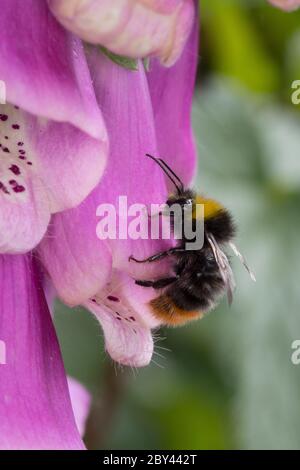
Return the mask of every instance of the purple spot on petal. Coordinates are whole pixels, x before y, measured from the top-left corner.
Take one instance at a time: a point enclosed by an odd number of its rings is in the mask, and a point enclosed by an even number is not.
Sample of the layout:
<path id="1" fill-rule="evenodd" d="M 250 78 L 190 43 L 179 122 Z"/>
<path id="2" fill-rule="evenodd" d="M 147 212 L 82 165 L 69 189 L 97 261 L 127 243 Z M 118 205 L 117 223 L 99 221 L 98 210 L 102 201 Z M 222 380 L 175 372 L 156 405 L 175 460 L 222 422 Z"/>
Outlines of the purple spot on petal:
<path id="1" fill-rule="evenodd" d="M 8 169 L 11 171 L 16 175 L 20 175 L 21 173 L 21 172 L 18 166 L 14 164 Z"/>
<path id="2" fill-rule="evenodd" d="M 6 147 L 2 149 L 4 151 L 2 152 L 9 153 L 10 153 L 10 150 Z"/>
<path id="3" fill-rule="evenodd" d="M 136 321 L 136 319 L 132 316 L 130 317 L 129 317 L 132 321 Z"/>
<path id="4" fill-rule="evenodd" d="M 119 317 L 115 318 L 119 321 L 122 321 L 122 318 Z"/>
<path id="5" fill-rule="evenodd" d="M 20 129 L 20 125 L 16 124 L 13 124 L 12 127 L 15 131 L 16 130 Z"/>
<path id="6" fill-rule="evenodd" d="M 0 190 L 1 190 L 6 194 L 10 194 L 5 185 L 1 182 L 0 183 Z"/>
<path id="7" fill-rule="evenodd" d="M 5 136 L 5 139 L 8 140 L 8 136 Z"/>
<path id="8" fill-rule="evenodd" d="M 27 164 L 28 165 L 30 165 L 31 167 L 32 163 L 33 162 L 28 161 Z"/>
<path id="9" fill-rule="evenodd" d="M 4 122 L 5 121 L 7 121 L 8 117 L 8 116 L 4 114 L 0 114 L 0 120 Z"/>
<path id="10" fill-rule="evenodd" d="M 20 148 L 19 152 L 21 155 L 25 155 L 26 153 L 26 151 L 25 150 L 21 150 Z"/>
<path id="11" fill-rule="evenodd" d="M 18 142 L 18 146 L 23 146 L 24 144 L 24 142 L 20 142 L 22 141 Z"/>
<path id="12" fill-rule="evenodd" d="M 22 185 L 18 185 L 13 187 L 13 191 L 16 193 L 20 193 L 25 191 L 25 187 L 22 186 Z"/>
<path id="13" fill-rule="evenodd" d="M 114 302 L 118 302 L 120 301 L 119 298 L 118 298 L 114 296 L 110 295 L 106 297 L 108 298 L 107 299 Z"/>

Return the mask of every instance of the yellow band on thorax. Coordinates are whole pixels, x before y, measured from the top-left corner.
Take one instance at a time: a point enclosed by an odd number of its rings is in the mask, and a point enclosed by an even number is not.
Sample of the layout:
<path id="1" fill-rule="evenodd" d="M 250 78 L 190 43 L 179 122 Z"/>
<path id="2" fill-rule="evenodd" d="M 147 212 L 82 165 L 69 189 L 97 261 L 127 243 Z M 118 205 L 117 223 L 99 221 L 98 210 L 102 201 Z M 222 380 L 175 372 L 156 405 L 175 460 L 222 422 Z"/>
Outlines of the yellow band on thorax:
<path id="1" fill-rule="evenodd" d="M 216 214 L 224 209 L 222 205 L 216 201 L 212 199 L 207 199 L 201 196 L 196 196 L 195 200 L 192 214 L 193 218 L 197 217 L 196 209 L 196 205 L 199 204 L 204 205 L 204 219 L 207 219 L 215 216 Z M 199 213 L 198 217 L 201 216 Z"/>

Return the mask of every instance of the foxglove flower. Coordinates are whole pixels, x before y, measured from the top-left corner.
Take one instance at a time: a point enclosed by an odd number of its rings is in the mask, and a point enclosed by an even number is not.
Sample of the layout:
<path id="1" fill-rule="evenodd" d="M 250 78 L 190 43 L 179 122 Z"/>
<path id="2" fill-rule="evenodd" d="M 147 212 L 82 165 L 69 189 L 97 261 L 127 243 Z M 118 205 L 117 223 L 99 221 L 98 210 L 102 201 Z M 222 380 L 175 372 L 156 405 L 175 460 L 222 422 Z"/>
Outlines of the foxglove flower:
<path id="1" fill-rule="evenodd" d="M 33 449 L 80 449 L 84 448 L 74 420 L 66 379 L 55 334 L 43 293 L 39 275 L 31 255 L 16 255 L 33 249 L 45 233 L 51 214 L 78 205 L 98 183 L 105 166 L 108 150 L 108 141 L 106 129 L 96 98 L 81 41 L 64 30 L 53 17 L 44 1 L 27 0 L 25 9 L 24 2 L 19 0 L 2 0 L 0 16 L 1 39 L 0 44 L 0 78 L 6 83 L 7 105 L 1 105 L 0 114 L 0 252 L 11 254 L 1 256 L 0 337 L 2 344 L 6 344 L 6 364 L 0 364 L 0 448 Z"/>
<path id="2" fill-rule="evenodd" d="M 287 11 L 291 11 L 295 10 L 300 7 L 300 0 L 269 0 L 270 3 L 282 9 Z"/>
<path id="3" fill-rule="evenodd" d="M 75 421 L 68 390 L 67 382 L 57 341 L 48 307 L 44 296 L 37 267 L 31 255 L 1 255 L 0 262 L 1 293 L 0 300 L 0 332 L 2 340 L 6 345 L 6 364 L 0 366 L 0 449 L 84 449 Z"/>
<path id="4" fill-rule="evenodd" d="M 168 192 L 161 169 L 144 156 L 147 152 L 167 156 L 169 164 L 174 167 L 185 183 L 189 183 L 195 171 L 195 150 L 190 123 L 191 104 L 197 60 L 197 45 L 198 33 L 196 23 L 180 60 L 171 69 L 165 70 L 156 60 L 152 65 L 152 71 L 147 75 L 140 63 L 138 72 L 132 72 L 119 67 L 94 48 L 90 49 L 87 55 L 98 101 L 105 117 L 110 139 L 110 155 L 106 171 L 100 183 L 79 207 L 54 215 L 48 234 L 40 244 L 38 252 L 61 298 L 69 305 L 83 304 L 97 316 L 104 330 L 106 348 L 113 359 L 124 364 L 135 366 L 144 366 L 150 362 L 153 350 L 152 330 L 161 324 L 152 314 L 148 306 L 149 301 L 155 294 L 152 289 L 145 289 L 134 284 L 134 279 L 145 279 L 161 275 L 169 270 L 168 264 L 137 265 L 128 261 L 130 255 L 143 258 L 160 251 L 170 242 L 159 240 L 99 240 L 96 233 L 98 205 L 102 202 L 117 205 L 119 195 L 127 195 L 128 205 L 138 202 L 148 207 L 152 203 L 165 203 Z"/>
<path id="5" fill-rule="evenodd" d="M 50 11 L 46 1 L 26 0 L 26 9 L 23 0 L 1 0 L 0 79 L 7 84 L 7 105 L 1 106 L 0 121 L 0 265 L 1 286 L 0 307 L 0 339 L 7 345 L 7 363 L 0 366 L 0 449 L 84 449 L 78 429 L 83 431 L 89 400 L 82 390 L 74 390 L 74 383 L 68 386 L 42 283 L 40 270 L 36 263 L 39 255 L 61 298 L 71 305 L 83 304 L 94 312 L 104 329 L 107 349 L 113 358 L 125 364 L 144 365 L 150 361 L 153 348 L 151 329 L 159 324 L 146 307 L 153 293 L 137 287 L 133 281 L 132 276 L 144 276 L 143 268 L 129 265 L 128 254 L 149 254 L 163 247 L 163 241 L 131 241 L 123 240 L 106 243 L 96 238 L 96 207 L 104 200 L 115 202 L 118 194 L 127 194 L 129 202 L 164 202 L 167 190 L 162 174 L 142 158 L 147 151 L 166 154 L 174 159 L 172 163 L 185 181 L 189 181 L 194 170 L 195 159 L 189 119 L 197 53 L 197 33 L 195 28 L 179 61 L 166 72 L 155 59 L 148 77 L 140 62 L 138 72 L 130 72 L 112 63 L 94 46 L 85 50 L 81 40 L 59 24 Z M 192 2 L 174 1 L 168 2 L 135 2 L 153 13 L 159 12 L 167 27 L 167 35 L 157 43 L 148 45 L 147 55 L 156 56 L 169 66 L 179 56 L 192 24 L 194 10 Z M 132 38 L 143 40 L 139 30 L 135 36 L 136 12 L 132 9 L 133 29 L 127 28 L 129 39 L 122 33 L 119 40 L 123 45 Z M 180 10 L 186 20 L 176 26 L 168 15 L 173 11 L 173 20 Z M 152 16 L 145 31 L 147 37 L 160 23 L 152 24 Z M 81 403 L 81 408 L 75 407 L 76 425 L 68 391 L 76 404 Z M 154 265 L 148 276 L 167 268 Z M 35 247 L 42 238 L 38 252 L 24 254 Z M 165 119 L 165 113 L 173 113 L 171 123 Z M 128 55 L 135 54 L 126 47 L 121 50 Z M 172 124 L 174 140 L 169 135 Z M 108 139 L 111 147 L 108 159 Z M 176 148 L 173 140 L 181 142 Z M 51 214 L 51 223 L 45 236 Z M 110 46 L 101 40 L 100 45 Z"/>
<path id="6" fill-rule="evenodd" d="M 104 170 L 108 149 L 108 142 L 106 130 L 95 96 L 82 45 L 80 41 L 64 31 L 48 11 L 46 3 L 27 0 L 25 10 L 23 1 L 17 0 L 1 0 L 0 27 L 1 32 L 0 51 L 0 63 L 1 79 L 7 84 L 7 105 L 1 105 L 0 124 L 0 253 L 19 253 L 27 251 L 35 247 L 45 233 L 51 213 L 75 206 L 83 200 L 98 182 Z"/>
<path id="7" fill-rule="evenodd" d="M 68 29 L 86 41 L 104 46 L 114 53 L 134 58 L 143 58 L 151 56 L 159 57 L 162 63 L 170 66 L 177 60 L 182 51 L 193 24 L 194 12 L 194 0 L 116 0 L 112 2 L 108 0 L 48 0 L 50 8 L 58 20 Z"/>

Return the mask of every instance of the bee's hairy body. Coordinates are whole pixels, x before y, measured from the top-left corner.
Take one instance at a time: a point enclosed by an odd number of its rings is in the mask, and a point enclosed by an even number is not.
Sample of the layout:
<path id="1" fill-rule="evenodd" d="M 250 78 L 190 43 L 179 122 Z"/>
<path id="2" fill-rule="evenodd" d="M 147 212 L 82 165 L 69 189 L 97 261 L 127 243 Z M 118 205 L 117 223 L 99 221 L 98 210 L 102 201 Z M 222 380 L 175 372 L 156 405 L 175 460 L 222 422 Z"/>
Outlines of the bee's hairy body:
<path id="1" fill-rule="evenodd" d="M 144 260 L 138 260 L 131 256 L 130 259 L 140 263 L 157 261 L 170 255 L 172 261 L 173 274 L 167 278 L 163 278 L 152 281 L 146 280 L 135 280 L 136 284 L 145 287 L 152 287 L 158 291 L 159 295 L 150 302 L 150 306 L 155 317 L 164 323 L 170 325 L 178 325 L 200 317 L 214 307 L 219 299 L 227 292 L 229 302 L 231 302 L 234 285 L 233 274 L 227 257 L 223 250 L 228 243 L 249 272 L 254 281 L 254 275 L 249 269 L 244 259 L 232 242 L 235 235 L 235 227 L 229 211 L 216 201 L 199 195 L 190 189 L 185 189 L 183 183 L 173 171 L 162 159 L 146 154 L 160 166 L 174 185 L 176 189 L 175 193 L 167 199 L 167 205 L 179 204 L 183 212 L 189 205 L 193 228 L 194 230 L 197 218 L 202 217 L 204 224 L 204 238 L 203 245 L 200 249 L 186 250 L 186 243 L 192 242 L 184 237 L 179 241 L 177 246 L 164 252 L 158 253 Z M 198 203 L 204 206 L 204 213 L 199 214 L 197 210 Z M 176 221 L 171 219 L 174 227 Z M 185 233 L 184 226 L 181 233 Z M 181 220 L 182 225 L 185 219 Z"/>
<path id="2" fill-rule="evenodd" d="M 225 285 L 210 245 L 205 237 L 202 249 L 188 251 L 184 249 L 186 242 L 191 242 L 183 237 L 177 247 L 183 250 L 172 254 L 173 268 L 176 279 L 156 298 L 150 302 L 154 315 L 168 324 L 175 325 L 200 317 L 206 312 L 212 309 L 225 290 Z M 229 212 L 215 201 L 198 196 L 192 190 L 186 190 L 180 196 L 176 194 L 169 199 L 168 203 L 176 203 L 180 197 L 179 204 L 184 204 L 184 200 L 192 200 L 193 205 L 204 204 L 204 231 L 213 234 L 217 242 L 221 244 L 228 242 L 234 237 L 234 226 Z"/>

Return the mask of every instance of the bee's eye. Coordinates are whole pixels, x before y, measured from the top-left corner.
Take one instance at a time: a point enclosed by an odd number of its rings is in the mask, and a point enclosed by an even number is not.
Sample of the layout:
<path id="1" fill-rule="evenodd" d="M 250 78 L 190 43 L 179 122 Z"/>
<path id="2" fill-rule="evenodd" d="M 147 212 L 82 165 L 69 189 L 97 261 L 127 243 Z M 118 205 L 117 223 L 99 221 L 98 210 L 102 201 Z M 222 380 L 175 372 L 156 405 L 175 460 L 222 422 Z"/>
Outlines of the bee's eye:
<path id="1" fill-rule="evenodd" d="M 183 210 L 191 210 L 192 206 L 192 200 L 190 199 L 186 200 L 185 200 L 183 207 Z"/>
<path id="2" fill-rule="evenodd" d="M 190 208 L 190 207 L 192 204 L 192 200 L 190 199 L 186 199 L 184 202 L 184 207 L 189 208 Z"/>

